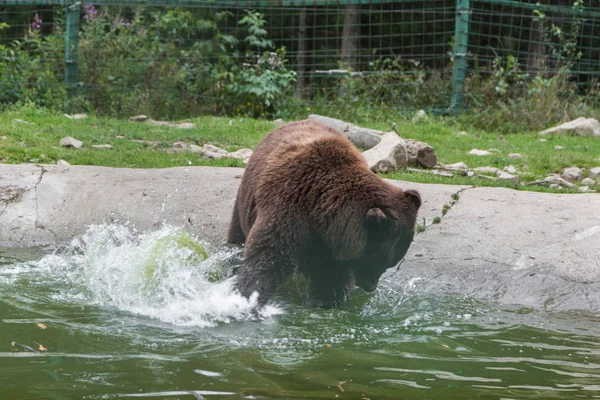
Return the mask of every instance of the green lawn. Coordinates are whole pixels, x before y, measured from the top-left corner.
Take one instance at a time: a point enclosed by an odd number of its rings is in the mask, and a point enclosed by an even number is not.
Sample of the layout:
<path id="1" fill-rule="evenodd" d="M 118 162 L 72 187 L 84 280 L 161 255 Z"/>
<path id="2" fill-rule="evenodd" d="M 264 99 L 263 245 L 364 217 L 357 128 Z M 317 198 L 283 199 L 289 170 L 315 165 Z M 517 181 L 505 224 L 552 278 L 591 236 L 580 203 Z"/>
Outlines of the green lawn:
<path id="1" fill-rule="evenodd" d="M 114 167 L 149 168 L 195 165 L 228 166 L 244 166 L 240 160 L 209 160 L 193 153 L 169 153 L 165 151 L 175 141 L 184 141 L 201 145 L 208 142 L 231 151 L 246 147 L 253 148 L 275 125 L 270 121 L 235 118 L 202 117 L 190 119 L 197 126 L 192 129 L 184 129 L 154 126 L 148 124 L 91 116 L 85 119 L 71 120 L 62 115 L 38 109 L 24 108 L 18 111 L 0 113 L 0 163 L 42 163 L 49 164 L 63 159 L 74 165 L 98 165 Z M 518 171 L 527 173 L 522 177 L 526 182 L 542 178 L 553 172 L 561 172 L 565 167 L 576 166 L 587 169 L 600 166 L 600 142 L 599 138 L 563 137 L 547 137 L 547 142 L 540 142 L 536 132 L 500 135 L 492 127 L 487 131 L 475 131 L 467 129 L 468 135 L 458 136 L 458 132 L 466 129 L 451 119 L 430 119 L 422 122 L 397 121 L 397 130 L 404 137 L 426 142 L 433 146 L 441 163 L 447 164 L 463 161 L 470 167 L 491 166 L 502 168 L 513 164 Z M 515 187 L 530 190 L 549 190 L 544 188 L 517 185 L 506 182 L 456 176 L 452 178 L 435 176 L 425 173 L 413 173 L 403 172 L 384 175 L 391 178 L 429 183 L 444 183 Z M 83 149 L 64 149 L 59 144 L 60 139 L 68 135 L 84 142 Z M 467 155 L 468 151 L 474 148 L 485 150 L 496 149 L 500 151 L 490 156 L 479 157 Z M 366 127 L 388 131 L 391 127 L 391 121 L 387 124 L 380 123 L 362 124 Z M 94 144 L 112 144 L 113 150 L 98 150 L 90 148 Z M 154 147 L 134 140 L 159 141 L 161 145 Z M 511 160 L 506 157 L 510 153 L 519 153 L 523 155 L 523 159 Z M 556 150 L 554 146 L 561 146 L 565 149 Z M 26 124 L 14 120 L 24 120 Z"/>

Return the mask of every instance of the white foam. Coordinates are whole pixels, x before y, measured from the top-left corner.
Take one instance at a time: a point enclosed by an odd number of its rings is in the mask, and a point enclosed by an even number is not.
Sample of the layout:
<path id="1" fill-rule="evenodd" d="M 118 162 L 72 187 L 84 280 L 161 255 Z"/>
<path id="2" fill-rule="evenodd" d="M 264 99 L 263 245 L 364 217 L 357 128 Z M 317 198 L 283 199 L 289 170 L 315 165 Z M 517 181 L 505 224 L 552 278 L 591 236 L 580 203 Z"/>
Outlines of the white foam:
<path id="1" fill-rule="evenodd" d="M 256 306 L 257 296 L 248 299 L 232 291 L 233 278 L 221 279 L 215 282 L 215 275 L 225 260 L 235 254 L 233 250 L 215 252 L 206 260 L 200 261 L 191 248 L 178 246 L 174 241 L 160 240 L 182 232 L 179 228 L 165 227 L 155 231 L 138 234 L 126 227 L 119 225 L 99 225 L 90 227 L 87 233 L 75 239 L 67 246 L 33 264 L 36 269 L 68 284 L 66 290 L 57 295 L 62 301 L 86 302 L 154 318 L 164 322 L 180 326 L 213 326 L 221 321 L 225 323 L 253 318 L 252 312 Z M 266 306 L 260 312 L 260 317 L 267 318 L 282 312 L 278 307 Z"/>

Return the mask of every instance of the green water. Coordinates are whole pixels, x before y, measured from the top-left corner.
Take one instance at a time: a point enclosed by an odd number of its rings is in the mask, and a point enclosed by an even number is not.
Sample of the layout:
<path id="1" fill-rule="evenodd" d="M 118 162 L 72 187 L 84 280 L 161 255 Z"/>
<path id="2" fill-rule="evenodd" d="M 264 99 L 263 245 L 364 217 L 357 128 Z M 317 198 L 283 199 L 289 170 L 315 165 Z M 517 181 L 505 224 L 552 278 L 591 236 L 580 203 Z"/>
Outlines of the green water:
<path id="1" fill-rule="evenodd" d="M 58 252 L 0 249 L 0 399 L 111 399 L 115 398 L 186 399 L 555 399 L 600 398 L 600 317 L 575 313 L 554 313 L 502 307 L 462 297 L 430 292 L 417 283 L 406 287 L 396 287 L 393 281 L 384 281 L 373 295 L 358 291 L 344 307 L 333 310 L 311 309 L 282 297 L 262 322 L 252 322 L 247 316 L 247 304 L 227 293 L 227 283 L 214 284 L 205 279 L 209 265 L 185 265 L 186 257 L 172 253 L 158 261 L 158 273 L 151 279 L 135 272 L 143 267 L 145 254 L 164 234 L 141 237 L 117 229 L 109 234 L 98 231 Z"/>

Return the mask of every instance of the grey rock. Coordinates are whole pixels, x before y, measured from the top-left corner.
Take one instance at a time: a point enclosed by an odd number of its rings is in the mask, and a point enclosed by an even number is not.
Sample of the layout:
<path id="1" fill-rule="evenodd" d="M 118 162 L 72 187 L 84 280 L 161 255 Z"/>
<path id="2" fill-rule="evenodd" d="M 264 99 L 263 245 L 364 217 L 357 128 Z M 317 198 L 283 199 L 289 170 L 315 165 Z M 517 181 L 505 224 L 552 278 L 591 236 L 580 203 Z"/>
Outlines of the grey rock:
<path id="1" fill-rule="evenodd" d="M 227 157 L 239 159 L 243 160 L 247 160 L 252 156 L 253 152 L 252 150 L 248 148 L 244 148 L 236 151 L 235 152 L 231 152 L 227 154 Z"/>
<path id="2" fill-rule="evenodd" d="M 514 166 L 510 165 L 508 166 L 503 168 L 503 171 L 510 174 L 514 174 L 513 175 L 517 173 L 517 169 Z"/>
<path id="3" fill-rule="evenodd" d="M 285 123 L 283 119 L 281 118 L 277 118 L 279 119 L 272 120 L 273 124 L 278 125 L 276 126 L 283 125 Z"/>
<path id="4" fill-rule="evenodd" d="M 547 139 L 543 138 L 541 138 L 540 137 L 539 142 L 547 142 Z"/>
<path id="5" fill-rule="evenodd" d="M 578 187 L 578 190 L 583 193 L 591 193 L 596 192 L 593 190 L 589 188 L 591 187 L 587 186 L 582 186 Z"/>
<path id="6" fill-rule="evenodd" d="M 189 148 L 190 144 L 182 141 L 177 141 L 172 144 L 172 148 L 175 149 L 179 149 L 186 150 Z"/>
<path id="7" fill-rule="evenodd" d="M 408 165 L 419 166 L 430 169 L 434 167 L 437 163 L 437 157 L 433 147 L 432 147 L 426 143 L 410 139 L 405 140 L 408 160 L 407 161 Z"/>
<path id="8" fill-rule="evenodd" d="M 458 131 L 456 135 L 459 136 L 468 136 L 468 132 L 464 131 L 460 131 L 459 133 Z"/>
<path id="9" fill-rule="evenodd" d="M 584 178 L 581 182 L 582 185 L 590 186 L 594 186 L 598 183 L 595 180 L 588 177 L 589 178 Z"/>
<path id="10" fill-rule="evenodd" d="M 575 167 L 571 167 L 563 170 L 561 177 L 565 180 L 569 182 L 573 182 L 582 180 L 584 176 L 583 171 L 579 168 Z"/>
<path id="11" fill-rule="evenodd" d="M 211 144 L 204 144 L 202 147 L 203 150 L 210 152 L 219 153 L 225 155 L 229 154 L 227 153 L 229 152 L 225 150 Z"/>
<path id="12" fill-rule="evenodd" d="M 75 115 L 64 114 L 64 115 L 66 118 L 74 120 L 83 119 L 87 118 L 87 114 L 73 114 Z"/>
<path id="13" fill-rule="evenodd" d="M 199 146 L 194 144 L 190 144 L 187 150 L 192 153 L 197 153 L 202 154 L 203 152 L 203 148 Z"/>
<path id="14" fill-rule="evenodd" d="M 136 116 L 130 117 L 129 120 L 131 122 L 141 122 L 145 121 L 149 119 L 148 116 L 144 115 L 138 115 Z"/>
<path id="15" fill-rule="evenodd" d="M 379 143 L 370 149 L 362 153 L 368 164 L 370 169 L 375 172 L 386 172 L 403 169 L 406 169 L 407 165 L 407 154 L 406 145 L 403 139 L 394 132 L 390 132 L 383 135 Z"/>
<path id="16" fill-rule="evenodd" d="M 477 149 L 473 149 L 466 153 L 470 155 L 483 156 L 488 156 L 492 154 L 490 151 Z"/>
<path id="17" fill-rule="evenodd" d="M 66 161 L 61 159 L 57 161 L 57 165 L 60 166 L 68 166 L 71 164 Z"/>
<path id="18" fill-rule="evenodd" d="M 424 110 L 420 110 L 413 116 L 412 121 L 413 123 L 421 121 L 427 118 L 427 114 Z"/>
<path id="19" fill-rule="evenodd" d="M 597 179 L 600 178 L 600 167 L 594 167 L 596 168 L 591 168 L 588 173 L 588 177 L 593 179 Z"/>
<path id="20" fill-rule="evenodd" d="M 473 171 L 477 173 L 495 175 L 497 175 L 500 171 L 498 168 L 489 166 L 485 166 L 487 167 L 479 167 L 473 168 Z"/>
<path id="21" fill-rule="evenodd" d="M 566 148 L 565 147 L 560 145 L 557 145 L 553 147 L 557 150 L 561 150 Z"/>
<path id="22" fill-rule="evenodd" d="M 159 126 L 164 126 L 177 128 L 184 129 L 188 129 L 195 128 L 195 124 L 187 122 L 178 123 L 174 122 L 164 121 L 158 121 L 150 119 L 149 118 L 148 122 L 150 125 Z"/>
<path id="23" fill-rule="evenodd" d="M 517 182 L 519 181 L 519 177 L 510 173 L 503 171 L 501 171 L 497 176 L 499 180 L 505 180 L 513 182 Z"/>
<path id="24" fill-rule="evenodd" d="M 512 160 L 518 159 L 522 159 L 524 157 L 521 154 L 517 153 L 509 153 L 507 157 Z"/>
<path id="25" fill-rule="evenodd" d="M 341 120 L 313 114 L 309 116 L 309 119 L 313 120 L 330 127 L 341 133 L 351 141 L 357 148 L 368 150 L 380 143 L 382 137 L 385 133 L 380 131 L 359 127 Z"/>
<path id="26" fill-rule="evenodd" d="M 69 136 L 62 138 L 59 143 L 62 147 L 71 148 L 75 148 L 79 149 L 83 146 L 83 142 L 80 141 Z"/>
<path id="27" fill-rule="evenodd" d="M 101 144 L 99 145 L 92 145 L 91 148 L 96 149 L 112 149 L 112 146 L 109 144 Z"/>
<path id="28" fill-rule="evenodd" d="M 549 129 L 547 129 L 539 133 L 540 135 L 557 134 L 568 134 L 576 136 L 585 136 L 600 137 L 600 123 L 595 119 L 582 117 Z"/>
<path id="29" fill-rule="evenodd" d="M 454 171 L 454 170 L 459 171 L 468 171 L 469 168 L 468 167 L 464 162 L 459 162 L 457 163 L 446 165 L 443 166 L 444 169 Z"/>

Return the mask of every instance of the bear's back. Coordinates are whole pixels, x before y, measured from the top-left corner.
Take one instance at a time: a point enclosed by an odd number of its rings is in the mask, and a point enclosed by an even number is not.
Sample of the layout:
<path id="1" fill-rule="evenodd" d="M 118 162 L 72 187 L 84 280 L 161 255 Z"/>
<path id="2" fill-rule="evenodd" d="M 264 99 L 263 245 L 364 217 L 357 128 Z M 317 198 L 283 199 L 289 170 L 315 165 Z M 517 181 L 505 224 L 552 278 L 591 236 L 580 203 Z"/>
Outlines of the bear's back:
<path id="1" fill-rule="evenodd" d="M 292 172 L 299 175 L 305 175 L 317 171 L 325 173 L 336 168 L 341 168 L 345 165 L 353 167 L 359 166 L 366 167 L 366 162 L 360 153 L 350 141 L 339 132 L 318 122 L 310 120 L 304 120 L 286 124 L 274 130 L 266 136 L 256 149 L 248 166 L 253 169 L 257 167 L 264 172 Z"/>

